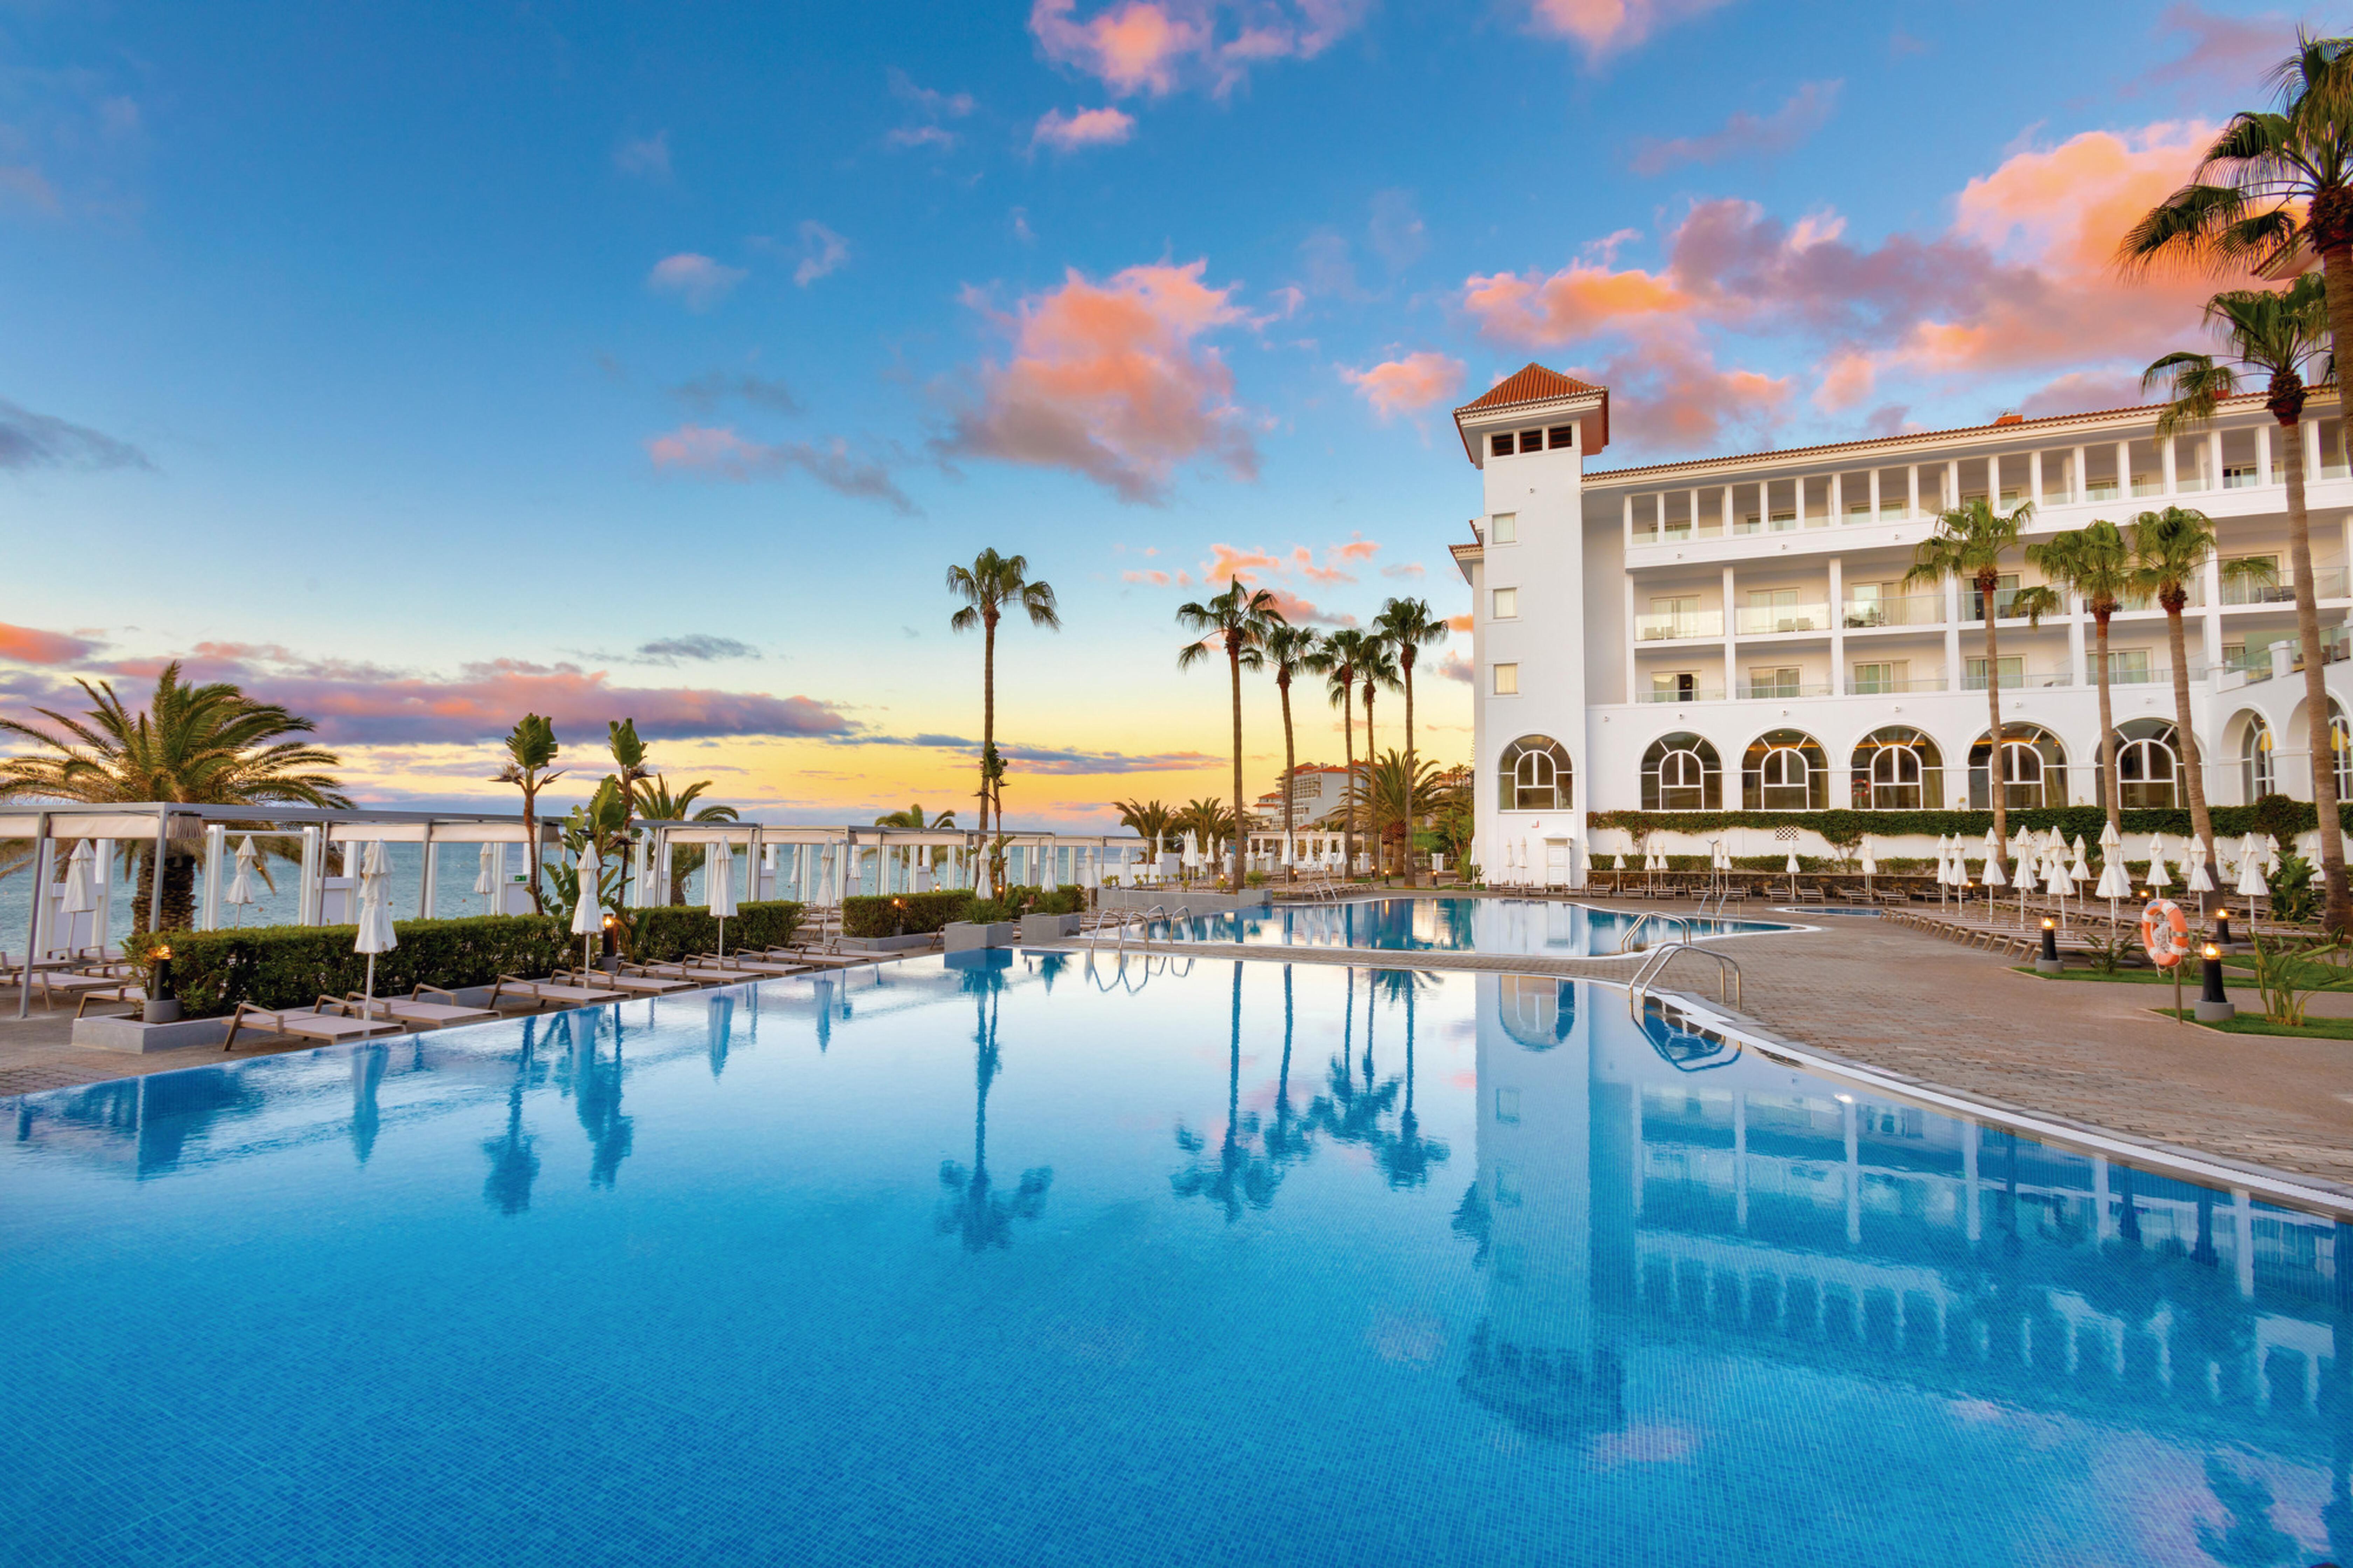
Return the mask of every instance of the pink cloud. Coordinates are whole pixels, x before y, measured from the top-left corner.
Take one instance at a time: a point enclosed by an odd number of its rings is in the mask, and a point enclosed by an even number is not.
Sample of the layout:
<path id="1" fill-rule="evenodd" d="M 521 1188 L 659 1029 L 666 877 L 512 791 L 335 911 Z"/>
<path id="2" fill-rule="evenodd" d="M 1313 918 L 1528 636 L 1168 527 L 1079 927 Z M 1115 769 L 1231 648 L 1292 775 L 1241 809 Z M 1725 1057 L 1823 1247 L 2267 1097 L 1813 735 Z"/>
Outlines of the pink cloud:
<path id="1" fill-rule="evenodd" d="M 0 660 L 39 666 L 76 665 L 90 658 L 103 645 L 84 637 L 0 623 Z"/>
<path id="2" fill-rule="evenodd" d="M 2217 16 L 2189 3 L 2176 3 L 2163 11 L 2155 30 L 2158 35 L 2179 34 L 2185 45 L 2179 57 L 2151 68 L 2122 90 L 2130 94 L 2163 88 L 2221 83 L 2242 92 L 2294 50 L 2295 26 L 2286 16 L 2275 12 L 2252 16 Z"/>
<path id="3" fill-rule="evenodd" d="M 1471 628 L 1471 616 L 1466 615 L 1446 616 L 1446 629 L 1451 632 L 1468 632 Z"/>
<path id="4" fill-rule="evenodd" d="M 1615 269 L 1606 262 L 1578 262 L 1550 275 L 1501 273 L 1465 279 L 1462 303 L 1490 339 L 1533 346 L 1556 346 L 1635 317 L 1680 314 L 1689 310 L 1694 302 L 1667 278 L 1638 268 Z"/>
<path id="5" fill-rule="evenodd" d="M 1267 590 L 1272 595 L 1276 611 L 1293 625 L 1322 625 L 1333 626 L 1354 626 L 1359 624 L 1355 616 L 1326 612 L 1302 597 L 1280 587 Z"/>
<path id="6" fill-rule="evenodd" d="M 1365 540 L 1359 535 L 1353 535 L 1350 541 L 1338 545 L 1329 547 L 1326 552 L 1326 562 L 1351 563 L 1368 563 L 1382 548 L 1378 542 Z"/>
<path id="7" fill-rule="evenodd" d="M 725 266 L 706 256 L 696 253 L 680 253 L 659 260 L 649 273 L 646 283 L 649 290 L 679 296 L 691 310 L 702 311 L 714 306 L 748 275 L 745 270 Z"/>
<path id="8" fill-rule="evenodd" d="M 957 142 L 956 135 L 944 128 L 931 124 L 895 127 L 885 134 L 884 142 L 887 146 L 897 148 L 932 147 L 944 152 L 953 150 Z"/>
<path id="9" fill-rule="evenodd" d="M 823 445 L 797 441 L 770 444 L 746 438 L 731 426 L 714 427 L 687 424 L 645 441 L 649 458 L 656 468 L 702 474 L 740 483 L 798 470 L 844 496 L 881 500 L 902 513 L 913 514 L 919 510 L 896 483 L 889 468 L 881 462 L 857 457 L 839 437 Z"/>
<path id="10" fill-rule="evenodd" d="M 1530 19 L 1535 30 L 1575 40 L 1595 59 L 1638 46 L 1657 30 L 1718 6 L 1725 0 L 1529 0 Z"/>
<path id="11" fill-rule="evenodd" d="M 1099 285 L 1071 268 L 1060 287 L 1023 300 L 1010 318 L 997 318 L 1012 331 L 1014 353 L 1008 363 L 981 366 L 976 402 L 960 413 L 944 449 L 1083 473 L 1129 501 L 1157 502 L 1166 498 L 1177 466 L 1197 459 L 1212 462 L 1238 479 L 1255 479 L 1258 457 L 1232 394 L 1232 374 L 1216 351 L 1198 342 L 1204 334 L 1240 319 L 1228 289 L 1204 284 L 1206 264 L 1132 266 Z"/>
<path id="12" fill-rule="evenodd" d="M 1283 565 L 1282 559 L 1259 549 L 1241 550 L 1221 543 L 1212 543 L 1211 548 L 1212 560 L 1202 571 L 1206 582 L 1246 582 L 1270 572 L 1280 571 Z"/>
<path id="13" fill-rule="evenodd" d="M 1370 0 L 1117 0 L 1081 20 L 1079 0 L 1034 0 L 1029 25 L 1047 59 L 1098 78 L 1115 94 L 1163 96 L 1196 84 L 1222 96 L 1242 81 L 1252 66 L 1286 58 L 1313 58 L 1359 24 Z"/>
<path id="14" fill-rule="evenodd" d="M 1058 110 L 1050 110 L 1037 121 L 1032 133 L 1032 145 L 1044 144 L 1064 153 L 1091 146 L 1113 145 L 1128 142 L 1136 123 L 1133 117 L 1115 108 L 1106 107 L 1083 110 L 1067 116 Z"/>
<path id="15" fill-rule="evenodd" d="M 1128 570 L 1122 573 L 1123 581 L 1130 583 L 1147 583 L 1156 586 L 1168 586 L 1172 581 L 1171 574 L 1166 571 L 1155 570 L 1145 571 Z"/>
<path id="16" fill-rule="evenodd" d="M 1834 111 L 1842 84 L 1841 80 L 1807 81 L 1776 110 L 1762 116 L 1747 111 L 1735 112 L 1715 131 L 1699 136 L 1644 140 L 1639 142 L 1629 164 L 1638 175 L 1655 175 L 1682 163 L 1713 163 L 1729 158 L 1763 156 L 1794 149 L 1827 123 Z"/>
<path id="17" fill-rule="evenodd" d="M 1468 684 L 1473 681 L 1474 670 L 1469 661 L 1458 654 L 1450 651 L 1443 655 L 1435 667 L 1437 674 L 1443 679 Z"/>
<path id="18" fill-rule="evenodd" d="M 1340 375 L 1362 395 L 1384 422 L 1400 413 L 1411 413 L 1452 397 L 1461 390 L 1465 368 L 1461 362 L 1435 351 L 1418 351 L 1400 359 L 1384 362 L 1362 371 L 1343 368 Z"/>

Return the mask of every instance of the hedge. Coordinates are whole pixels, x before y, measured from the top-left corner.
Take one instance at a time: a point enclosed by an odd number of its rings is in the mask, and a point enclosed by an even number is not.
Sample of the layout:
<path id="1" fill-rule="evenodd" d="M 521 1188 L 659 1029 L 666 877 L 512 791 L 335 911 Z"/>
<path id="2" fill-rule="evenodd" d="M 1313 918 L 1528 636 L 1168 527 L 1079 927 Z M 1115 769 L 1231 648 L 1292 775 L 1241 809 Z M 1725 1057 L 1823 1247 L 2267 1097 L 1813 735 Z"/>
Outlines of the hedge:
<path id="1" fill-rule="evenodd" d="M 849 938 L 873 939 L 940 931 L 948 922 L 968 919 L 976 894 L 965 889 L 892 896 L 864 895 L 849 897 L 842 900 L 842 934 Z"/>
<path id="2" fill-rule="evenodd" d="M 155 946 L 169 944 L 174 992 L 188 1017 L 225 1016 L 242 1001 L 269 1008 L 311 1005 L 320 995 L 341 996 L 364 986 L 368 960 L 353 951 L 355 925 L 321 927 L 277 926 L 209 931 L 138 932 L 126 939 L 126 954 L 143 965 Z M 396 947 L 376 957 L 375 982 L 377 995 L 407 994 L 419 983 L 452 989 L 493 984 L 502 973 L 537 978 L 580 957 L 582 942 L 560 917 L 528 915 L 396 921 Z M 716 921 L 703 909 L 660 907 L 631 911 L 638 931 L 638 955 L 649 963 L 712 951 L 718 936 Z M 786 900 L 747 903 L 727 924 L 730 949 L 781 945 L 797 926 L 802 906 Z"/>
<path id="3" fill-rule="evenodd" d="M 1866 811 L 1843 808 L 1813 812 L 1746 811 L 1674 813 L 1624 810 L 1593 813 L 1591 827 L 1624 829 L 1637 835 L 1661 831 L 1704 835 L 1726 827 L 1811 829 L 1831 843 L 1855 843 L 1865 834 L 1874 837 L 1960 835 L 1967 841 L 1980 840 L 1993 822 L 1991 811 Z M 2250 805 L 2212 806 L 2211 816 L 2217 838 L 2240 837 L 2249 832 L 2272 834 L 2285 843 L 2317 826 L 2313 803 L 2271 795 Z M 2006 816 L 2011 834 L 2022 826 L 2040 833 L 2055 826 L 2072 842 L 2076 834 L 2095 841 L 2105 823 L 2105 812 L 2097 805 L 2012 809 Z M 2164 833 L 2179 838 L 2191 832 L 2190 814 L 2186 807 L 2124 810 L 2119 824 L 2124 833 Z"/>

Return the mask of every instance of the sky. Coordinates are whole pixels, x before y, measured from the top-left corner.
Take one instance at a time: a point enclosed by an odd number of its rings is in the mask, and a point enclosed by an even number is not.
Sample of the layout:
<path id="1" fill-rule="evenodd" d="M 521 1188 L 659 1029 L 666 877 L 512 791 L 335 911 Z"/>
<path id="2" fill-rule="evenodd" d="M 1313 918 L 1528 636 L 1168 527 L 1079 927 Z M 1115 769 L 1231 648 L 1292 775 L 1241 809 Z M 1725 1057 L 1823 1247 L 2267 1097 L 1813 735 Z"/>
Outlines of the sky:
<path id="1" fill-rule="evenodd" d="M 2136 403 L 2138 368 L 2198 336 L 2199 280 L 2120 281 L 2107 264 L 2124 226 L 2189 175 L 2203 141 L 2235 109 L 2257 107 L 2298 16 L 2200 4 L 1768 4 L 1755 0 L 1042 0 L 1028 4 L 186 4 L 0 0 L 0 715 L 89 706 L 73 681 L 107 679 L 135 702 L 170 658 L 311 717 L 360 799 L 504 809 L 496 741 L 527 710 L 553 714 L 579 783 L 597 776 L 606 720 L 632 716 L 662 773 L 775 822 L 864 821 L 913 801 L 969 819 L 980 717 L 980 641 L 951 633 L 944 570 L 987 548 L 1021 554 L 1060 596 L 1060 633 L 1008 623 L 997 645 L 997 723 L 1014 826 L 1108 828 L 1113 800 L 1229 792 L 1226 672 L 1178 669 L 1176 609 L 1240 576 L 1314 626 L 1361 625 L 1398 595 L 1467 626 L 1468 595 L 1446 553 L 1479 500 L 1449 412 L 1532 359 L 1612 388 L 1611 466 Z M 1416 736 L 1425 757 L 1468 760 L 1467 634 L 1422 662 Z M 1244 710 L 1248 791 L 1272 788 L 1283 752 L 1273 684 L 1250 679 Z M 1342 738 L 1324 692 L 1293 692 L 1300 760 L 1338 762 Z M 1401 701 L 1379 705 L 1380 745 L 1400 744 Z"/>

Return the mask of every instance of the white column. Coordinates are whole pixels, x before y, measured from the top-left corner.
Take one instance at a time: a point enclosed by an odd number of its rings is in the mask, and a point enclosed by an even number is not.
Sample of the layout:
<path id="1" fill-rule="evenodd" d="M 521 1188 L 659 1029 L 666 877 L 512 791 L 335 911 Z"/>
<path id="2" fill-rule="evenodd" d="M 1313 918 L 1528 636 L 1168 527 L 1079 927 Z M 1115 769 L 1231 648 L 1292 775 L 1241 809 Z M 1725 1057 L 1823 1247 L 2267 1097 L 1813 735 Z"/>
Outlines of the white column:
<path id="1" fill-rule="evenodd" d="M 1988 505 L 1998 512 L 2001 510 L 2000 468 L 2001 458 L 1999 453 L 1989 453 L 1986 459 L 1988 480 Z"/>
<path id="2" fill-rule="evenodd" d="M 1960 584 L 1957 578 L 1948 577 L 1944 581 L 1947 690 L 1962 690 L 1964 668 L 1960 652 Z"/>
<path id="3" fill-rule="evenodd" d="M 2319 476 L 2320 429 L 2318 420 L 2309 418 L 2302 421 L 2301 430 L 2306 484 L 2317 482 Z"/>
<path id="4" fill-rule="evenodd" d="M 2219 491 L 2226 486 L 2222 468 L 2223 441 L 2221 431 L 2218 428 L 2207 432 L 2205 438 L 2207 445 L 2207 464 L 2210 488 Z"/>
<path id="5" fill-rule="evenodd" d="M 214 931 L 219 929 L 219 914 L 224 889 L 222 879 L 226 856 L 226 829 L 222 824 L 206 824 L 204 832 L 204 893 L 196 922 L 198 931 Z M 105 933 L 100 931 L 100 946 L 104 946 Z"/>
<path id="6" fill-rule="evenodd" d="M 1691 521 L 1692 537 L 1695 540 L 1702 536 L 1704 531 L 1702 527 L 1700 507 L 1700 489 L 1694 486 L 1688 489 L 1688 512 Z"/>
<path id="7" fill-rule="evenodd" d="M 1907 467 L 1907 517 L 1916 517 L 1920 516 L 1919 473 L 1918 464 Z"/>
<path id="8" fill-rule="evenodd" d="M 1630 572 L 1623 574 L 1625 618 L 1625 701 L 1631 705 L 1639 700 L 1637 660 L 1639 647 L 1638 612 L 1634 581 Z"/>
<path id="9" fill-rule="evenodd" d="M 2272 480 L 2272 428 L 2269 424 L 2255 426 L 2255 483 L 2266 489 L 2270 488 Z"/>
<path id="10" fill-rule="evenodd" d="M 420 847 L 422 860 L 420 870 L 420 884 L 417 920 L 432 919 L 438 894 L 438 855 L 433 835 L 433 825 L 428 823 L 425 826 Z"/>
<path id="11" fill-rule="evenodd" d="M 2158 442 L 2158 453 L 2163 494 L 2169 497 L 2179 494 L 2177 459 L 2174 442 L 2168 437 Z"/>
<path id="12" fill-rule="evenodd" d="M 1734 493 L 1733 486 L 1727 482 L 1720 490 L 1720 505 L 1721 532 L 1725 537 L 1729 537 L 1732 531 L 1735 514 Z"/>
<path id="13" fill-rule="evenodd" d="M 1736 688 L 1736 658 L 1735 638 L 1736 623 L 1735 567 L 1727 563 L 1722 567 L 1724 694 L 1727 700 L 1733 697 Z"/>
<path id="14" fill-rule="evenodd" d="M 1949 509 L 1959 505 L 1961 494 L 1958 458 L 1951 458 L 1947 461 L 1944 487 L 1941 500 L 1942 507 Z M 1989 498 L 1988 505 L 1993 504 Z"/>
<path id="15" fill-rule="evenodd" d="M 2073 451 L 2072 473 L 2068 489 L 2071 500 L 2083 501 L 2088 498 L 2088 483 L 2085 455 L 2087 447 L 2078 445 Z"/>
<path id="16" fill-rule="evenodd" d="M 98 903 L 93 914 L 102 956 L 111 940 L 111 905 L 116 871 L 116 847 L 113 839 L 93 841 L 92 878 Z"/>
<path id="17" fill-rule="evenodd" d="M 1879 519 L 1882 506 L 1881 496 L 1882 469 L 1874 466 L 1868 473 L 1868 502 L 1870 510 L 1870 521 L 1876 522 Z"/>
<path id="18" fill-rule="evenodd" d="M 2134 500 L 2133 479 L 2131 465 L 2130 443 L 2127 439 L 2116 442 L 2119 495 L 2124 501 Z"/>
<path id="19" fill-rule="evenodd" d="M 1633 498 L 1630 491 L 1623 498 L 1622 508 L 1622 525 L 1625 542 L 1627 549 L 1630 550 L 1633 541 Z"/>
<path id="20" fill-rule="evenodd" d="M 303 827 L 299 878 L 297 923 L 305 926 L 314 926 L 320 923 L 322 889 L 320 883 L 324 871 L 324 843 L 321 827 L 312 825 Z"/>
<path id="21" fill-rule="evenodd" d="M 1845 647 L 1843 612 L 1842 563 L 1841 556 L 1832 555 L 1828 562 L 1828 576 L 1831 625 L 1831 674 L 1829 688 L 1831 695 L 1843 695 L 1845 689 Z"/>
<path id="22" fill-rule="evenodd" d="M 2028 455 L 2028 482 L 2031 500 L 2040 510 L 2043 499 L 2042 451 L 2039 447 Z"/>
<path id="23" fill-rule="evenodd" d="M 2210 555 L 2200 569 L 2200 579 L 2204 606 L 2200 617 L 2203 624 L 2204 658 L 2210 670 L 2218 665 L 2221 658 L 2222 637 L 2219 555 Z M 2208 789 L 2211 789 L 2211 775 L 2216 758 L 2206 754 Z M 2201 755 L 2210 750 L 2208 740 L 2200 737 Z"/>
<path id="24" fill-rule="evenodd" d="M 1832 526 L 1843 526 L 1844 510 L 1842 496 L 1842 474 L 1839 471 L 1834 471 L 1828 476 L 1827 505 Z"/>

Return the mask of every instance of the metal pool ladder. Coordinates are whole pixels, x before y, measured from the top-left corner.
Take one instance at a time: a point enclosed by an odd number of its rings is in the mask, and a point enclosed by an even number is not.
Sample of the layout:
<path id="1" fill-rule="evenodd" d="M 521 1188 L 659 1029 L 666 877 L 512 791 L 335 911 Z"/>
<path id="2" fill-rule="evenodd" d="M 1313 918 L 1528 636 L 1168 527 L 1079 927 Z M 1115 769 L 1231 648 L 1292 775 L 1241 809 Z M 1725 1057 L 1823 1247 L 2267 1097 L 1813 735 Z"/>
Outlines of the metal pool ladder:
<path id="1" fill-rule="evenodd" d="M 1728 1000 L 1735 1009 L 1742 1006 L 1742 973 L 1737 964 L 1720 952 L 1685 940 L 1665 942 L 1648 952 L 1628 987 L 1630 1016 L 1639 1019 L 1649 998 L 1650 986 L 1658 980 L 1674 955 L 1687 951 L 1713 959 L 1719 966 L 1719 1000 Z"/>
<path id="2" fill-rule="evenodd" d="M 1636 952 L 1635 940 L 1649 923 L 1655 921 L 1664 926 L 1671 923 L 1679 931 L 1678 942 L 1686 945 L 1694 942 L 1690 918 L 1678 914 L 1661 911 L 1644 911 L 1628 930 L 1621 941 L 1620 953 Z"/>

